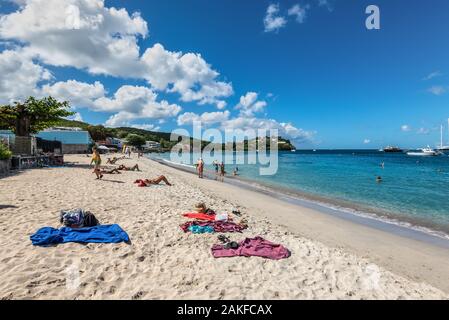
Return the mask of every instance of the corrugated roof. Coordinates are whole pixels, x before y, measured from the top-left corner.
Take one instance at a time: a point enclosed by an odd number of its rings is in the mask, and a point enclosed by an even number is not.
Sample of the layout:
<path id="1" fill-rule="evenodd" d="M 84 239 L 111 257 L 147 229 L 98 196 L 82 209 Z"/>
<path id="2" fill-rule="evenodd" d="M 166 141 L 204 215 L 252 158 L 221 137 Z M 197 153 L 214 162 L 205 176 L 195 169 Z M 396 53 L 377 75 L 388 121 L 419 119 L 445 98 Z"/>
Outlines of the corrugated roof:
<path id="1" fill-rule="evenodd" d="M 64 144 L 84 144 L 86 145 L 91 143 L 91 139 L 88 131 L 78 131 L 56 130 L 51 131 L 45 131 L 39 132 L 36 136 L 46 140 L 54 140 L 62 142 Z"/>

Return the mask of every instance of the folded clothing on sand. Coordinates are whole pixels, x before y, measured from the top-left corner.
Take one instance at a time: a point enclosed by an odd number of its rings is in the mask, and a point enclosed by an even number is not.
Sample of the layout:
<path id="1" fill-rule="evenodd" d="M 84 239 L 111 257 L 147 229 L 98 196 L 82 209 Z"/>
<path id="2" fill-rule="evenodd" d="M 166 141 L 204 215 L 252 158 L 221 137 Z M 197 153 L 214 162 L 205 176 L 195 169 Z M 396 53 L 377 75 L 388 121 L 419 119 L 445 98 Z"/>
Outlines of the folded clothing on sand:
<path id="1" fill-rule="evenodd" d="M 33 245 L 40 246 L 70 242 L 85 243 L 110 243 L 129 242 L 129 235 L 117 224 L 111 225 L 102 225 L 85 228 L 73 228 L 65 227 L 58 229 L 47 227 L 41 228 L 34 234 L 30 238 L 33 244 Z"/>
<path id="2" fill-rule="evenodd" d="M 231 248 L 226 248 L 225 245 L 219 244 L 213 245 L 212 249 L 212 253 L 215 258 L 225 257 L 244 256 L 248 257 L 251 256 L 257 256 L 275 260 L 279 260 L 281 259 L 288 258 L 291 254 L 289 250 L 283 246 L 279 244 L 275 244 L 260 237 L 253 238 L 247 238 L 239 243 L 239 247 L 235 249 Z"/>
<path id="3" fill-rule="evenodd" d="M 214 232 L 226 233 L 227 232 L 241 232 L 248 227 L 245 225 L 240 225 L 233 222 L 215 221 L 208 221 L 204 222 L 194 221 L 190 221 L 180 225 L 181 229 L 185 232 L 189 231 L 191 226 L 200 226 L 202 227 L 209 226 L 213 228 Z"/>
<path id="4" fill-rule="evenodd" d="M 214 221 L 215 219 L 215 215 L 210 215 L 203 213 L 186 213 L 182 215 L 185 217 L 195 219 L 209 221 Z"/>

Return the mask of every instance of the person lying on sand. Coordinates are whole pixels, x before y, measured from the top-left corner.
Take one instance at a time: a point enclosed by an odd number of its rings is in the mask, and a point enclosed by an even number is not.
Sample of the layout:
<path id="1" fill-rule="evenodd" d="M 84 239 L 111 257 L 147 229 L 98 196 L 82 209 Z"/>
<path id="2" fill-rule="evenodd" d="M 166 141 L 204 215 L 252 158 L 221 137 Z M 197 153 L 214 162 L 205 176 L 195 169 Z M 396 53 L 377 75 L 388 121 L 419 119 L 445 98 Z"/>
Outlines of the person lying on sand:
<path id="1" fill-rule="evenodd" d="M 127 167 L 124 165 L 120 165 L 118 168 L 118 170 L 131 171 L 141 171 L 138 166 L 138 164 L 136 164 L 132 167 Z"/>
<path id="2" fill-rule="evenodd" d="M 107 158 L 107 160 L 106 164 L 115 164 L 118 160 L 125 159 L 125 157 L 119 157 L 121 158 L 114 157 L 111 159 L 112 158 Z"/>
<path id="3" fill-rule="evenodd" d="M 200 202 L 195 205 L 195 209 L 198 213 L 202 213 L 210 215 L 215 215 L 215 213 L 213 209 L 207 208 L 204 202 Z"/>
<path id="4" fill-rule="evenodd" d="M 134 183 L 137 183 L 139 187 L 143 187 L 151 185 L 157 185 L 163 182 L 167 185 L 169 186 L 173 186 L 172 185 L 167 179 L 164 175 L 162 175 L 154 179 L 140 179 L 135 181 Z"/>
<path id="5" fill-rule="evenodd" d="M 115 168 L 111 170 L 102 169 L 100 172 L 102 174 L 121 174 L 121 172 L 116 168 Z"/>

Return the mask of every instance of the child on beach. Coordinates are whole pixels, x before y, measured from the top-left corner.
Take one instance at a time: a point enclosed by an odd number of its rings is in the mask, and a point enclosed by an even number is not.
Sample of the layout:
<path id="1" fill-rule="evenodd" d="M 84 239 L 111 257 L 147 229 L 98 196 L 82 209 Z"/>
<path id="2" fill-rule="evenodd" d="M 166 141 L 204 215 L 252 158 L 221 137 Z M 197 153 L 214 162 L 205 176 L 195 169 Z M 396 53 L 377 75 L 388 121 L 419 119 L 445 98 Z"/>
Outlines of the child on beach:
<path id="1" fill-rule="evenodd" d="M 94 146 L 93 151 L 92 159 L 90 163 L 90 164 L 94 163 L 94 171 L 92 171 L 96 174 L 97 178 L 97 179 L 101 179 L 103 176 L 101 173 L 101 168 L 100 170 L 101 162 L 101 157 L 99 152 L 97 148 L 95 147 Z"/>

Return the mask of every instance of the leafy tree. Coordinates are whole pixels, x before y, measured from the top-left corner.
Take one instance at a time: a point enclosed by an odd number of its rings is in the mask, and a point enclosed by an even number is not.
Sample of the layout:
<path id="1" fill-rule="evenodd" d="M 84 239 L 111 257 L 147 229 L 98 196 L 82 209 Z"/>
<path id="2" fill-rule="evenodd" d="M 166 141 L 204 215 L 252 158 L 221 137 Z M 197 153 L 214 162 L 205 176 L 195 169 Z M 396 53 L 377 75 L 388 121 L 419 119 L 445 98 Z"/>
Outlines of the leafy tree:
<path id="1" fill-rule="evenodd" d="M 25 102 L 16 102 L 12 105 L 6 105 L 0 106 L 0 126 L 11 129 L 17 136 L 30 136 L 30 134 L 39 132 L 58 123 L 60 118 L 69 116 L 75 114 L 69 110 L 70 107 L 68 101 L 60 102 L 50 96 L 41 99 L 37 99 L 33 97 L 29 97 Z"/>
<path id="2" fill-rule="evenodd" d="M 126 138 L 127 143 L 133 146 L 138 147 L 142 146 L 143 145 L 146 143 L 146 139 L 142 136 L 135 134 L 129 134 Z"/>
<path id="3" fill-rule="evenodd" d="M 118 131 L 117 136 L 118 138 L 123 139 L 127 137 L 128 136 L 128 132 L 124 131 Z"/>
<path id="4" fill-rule="evenodd" d="M 106 128 L 104 126 L 100 125 L 89 125 L 87 128 L 88 131 L 92 139 L 95 141 L 105 140 L 108 136 L 108 132 Z"/>
<path id="5" fill-rule="evenodd" d="M 11 150 L 10 152 L 7 146 L 1 142 L 0 143 L 0 160 L 7 160 L 11 158 L 12 154 Z"/>

